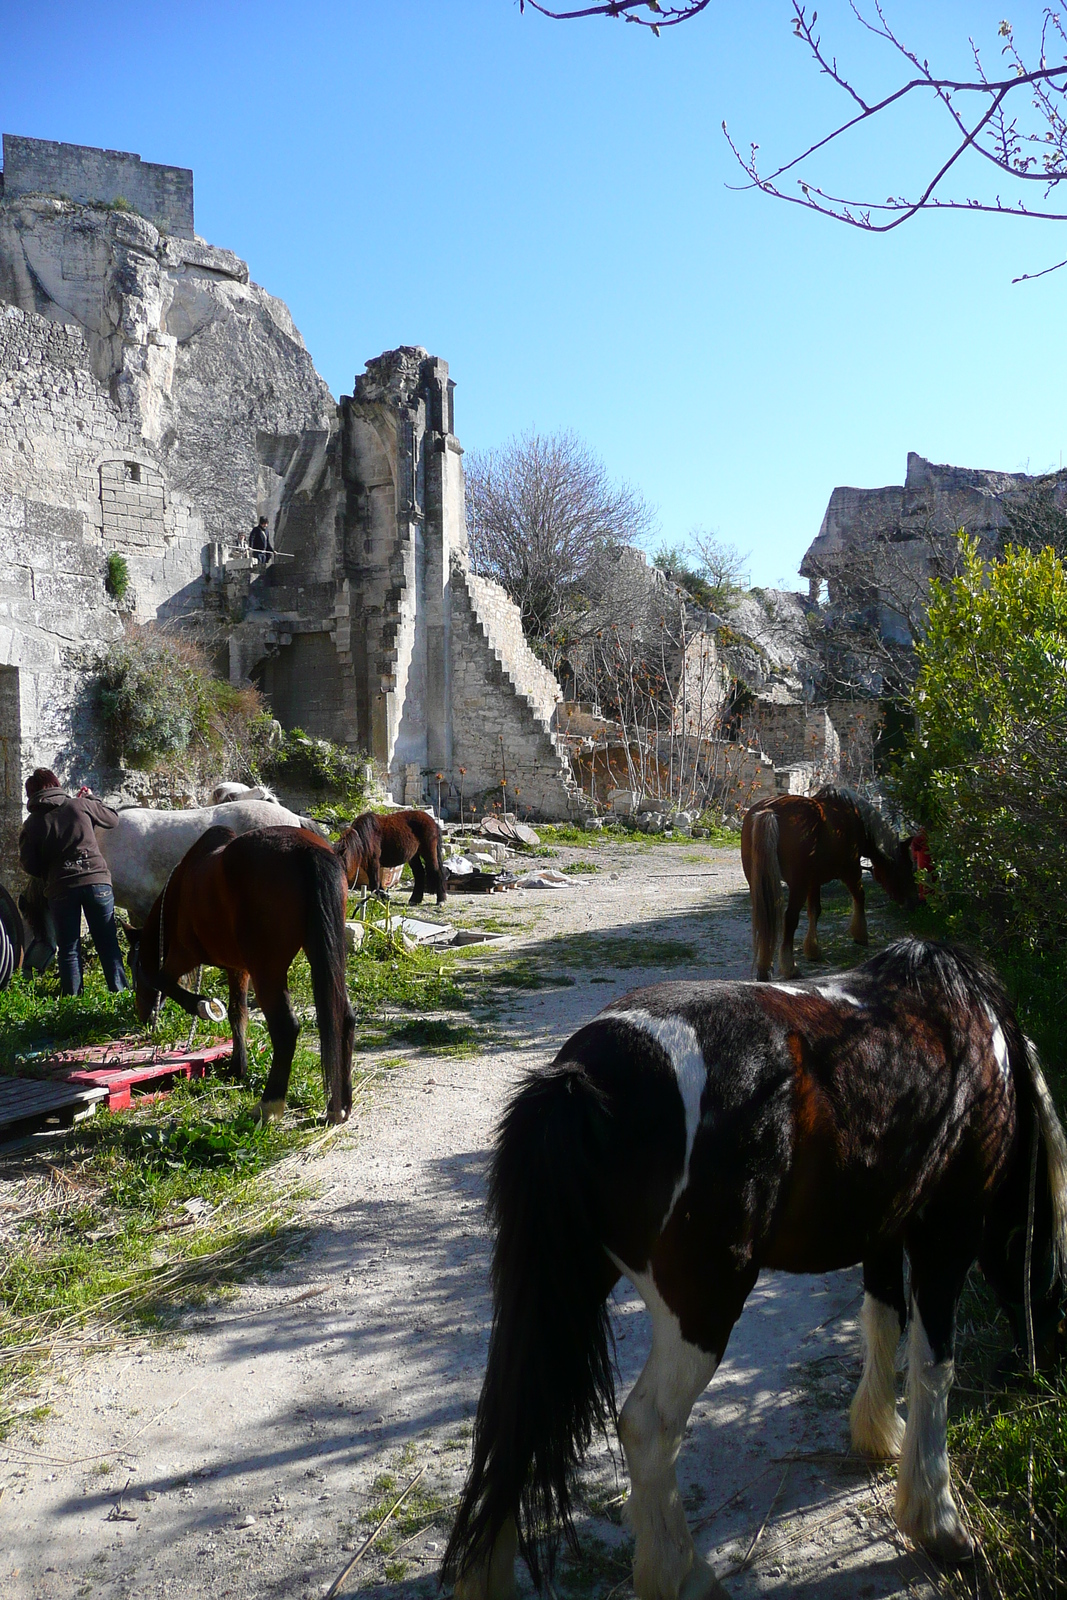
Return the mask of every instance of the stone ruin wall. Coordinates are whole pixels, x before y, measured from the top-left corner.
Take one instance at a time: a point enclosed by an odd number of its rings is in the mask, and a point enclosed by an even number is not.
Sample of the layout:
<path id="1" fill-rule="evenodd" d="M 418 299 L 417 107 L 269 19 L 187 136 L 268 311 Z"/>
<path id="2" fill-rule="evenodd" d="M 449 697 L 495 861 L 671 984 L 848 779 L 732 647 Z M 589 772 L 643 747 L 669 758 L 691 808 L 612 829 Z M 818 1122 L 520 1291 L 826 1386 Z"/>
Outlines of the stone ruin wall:
<path id="1" fill-rule="evenodd" d="M 499 585 L 469 572 L 464 561 L 456 559 L 452 571 L 453 667 L 452 705 L 454 773 L 462 785 L 467 809 L 474 800 L 482 807 L 486 801 L 551 820 L 563 820 L 578 813 L 578 796 L 562 742 L 550 727 L 557 703 L 563 698 L 558 683 L 526 645 L 519 610 Z"/>
<path id="2" fill-rule="evenodd" d="M 158 615 L 200 583 L 202 532 L 187 502 L 167 501 L 139 436 L 92 371 L 89 347 L 82 331 L 0 303 L 0 743 L 4 756 L 4 785 L 0 803 L 0 874 L 10 879 L 17 869 L 16 842 L 22 815 L 22 776 L 37 763 L 52 766 L 79 782 L 104 782 L 105 763 L 85 701 L 86 672 L 95 656 L 123 632 L 119 611 L 104 589 L 105 555 L 112 549 L 126 555 L 133 583 L 127 613 L 145 619 Z"/>
<path id="3" fill-rule="evenodd" d="M 143 162 L 139 155 L 4 134 L 3 139 L 3 171 L 0 194 L 10 199 L 40 194 L 63 196 L 77 203 L 94 203 L 111 206 L 118 201 L 176 238 L 193 239 L 193 171 Z"/>

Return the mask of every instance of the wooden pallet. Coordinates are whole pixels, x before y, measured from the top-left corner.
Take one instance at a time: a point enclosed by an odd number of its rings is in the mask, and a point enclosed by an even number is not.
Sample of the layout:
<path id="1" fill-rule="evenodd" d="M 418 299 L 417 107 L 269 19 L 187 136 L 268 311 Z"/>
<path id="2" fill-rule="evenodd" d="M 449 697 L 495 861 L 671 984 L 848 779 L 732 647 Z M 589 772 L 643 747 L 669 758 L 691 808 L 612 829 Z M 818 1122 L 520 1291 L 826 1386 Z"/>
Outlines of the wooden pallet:
<path id="1" fill-rule="evenodd" d="M 117 1055 L 108 1060 L 76 1067 L 65 1061 L 58 1071 L 67 1084 L 98 1088 L 107 1094 L 109 1111 L 128 1109 L 135 1092 L 139 1095 L 163 1092 L 171 1088 L 176 1078 L 195 1079 L 206 1077 L 216 1063 L 232 1055 L 232 1043 L 228 1042 L 187 1051 L 157 1052 L 151 1059 L 121 1060 Z M 129 1054 L 143 1057 L 142 1050 Z"/>
<path id="2" fill-rule="evenodd" d="M 0 1076 L 0 1143 L 6 1143 L 26 1136 L 49 1126 L 69 1127 L 76 1121 L 94 1112 L 98 1103 L 107 1098 L 107 1088 L 97 1085 L 87 1085 Z"/>

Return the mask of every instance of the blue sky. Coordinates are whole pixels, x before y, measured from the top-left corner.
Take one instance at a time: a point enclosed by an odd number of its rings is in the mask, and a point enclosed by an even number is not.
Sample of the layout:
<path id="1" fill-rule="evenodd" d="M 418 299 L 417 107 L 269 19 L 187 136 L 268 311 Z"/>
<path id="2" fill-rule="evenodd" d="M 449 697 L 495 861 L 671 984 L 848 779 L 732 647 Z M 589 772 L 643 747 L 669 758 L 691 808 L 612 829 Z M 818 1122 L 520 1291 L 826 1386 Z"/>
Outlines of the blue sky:
<path id="1" fill-rule="evenodd" d="M 287 301 L 318 367 L 336 394 L 348 392 L 367 358 L 399 343 L 419 343 L 448 360 L 457 385 L 457 430 L 465 447 L 491 447 L 523 429 L 574 429 L 658 507 L 662 542 L 680 543 L 695 524 L 750 552 L 753 582 L 790 584 L 835 485 L 902 482 L 907 450 L 957 464 L 1037 471 L 1060 465 L 1066 446 L 1061 368 L 1067 273 L 1012 287 L 1011 277 L 1067 256 L 1060 226 L 954 214 L 919 219 L 887 238 L 866 237 L 761 196 L 729 189 L 738 175 L 719 128 L 724 117 L 741 143 L 783 156 L 831 125 L 839 104 L 793 38 L 782 0 L 724 3 L 659 39 L 617 22 L 551 23 L 507 0 L 357 0 L 338 5 L 236 0 L 78 4 L 0 0 L 6 60 L 0 91 L 0 128 L 10 132 L 138 151 L 145 159 L 193 167 L 198 233 L 248 259 L 253 278 Z M 964 71 L 970 32 L 996 67 L 1001 5 L 887 1 L 888 16 L 929 60 Z M 925 169 L 938 124 L 901 116 L 834 162 L 833 179 L 885 194 Z M 835 0 L 819 6 L 822 36 L 868 85 L 889 85 L 895 69 Z M 1012 10 L 1020 36 L 1040 7 Z"/>

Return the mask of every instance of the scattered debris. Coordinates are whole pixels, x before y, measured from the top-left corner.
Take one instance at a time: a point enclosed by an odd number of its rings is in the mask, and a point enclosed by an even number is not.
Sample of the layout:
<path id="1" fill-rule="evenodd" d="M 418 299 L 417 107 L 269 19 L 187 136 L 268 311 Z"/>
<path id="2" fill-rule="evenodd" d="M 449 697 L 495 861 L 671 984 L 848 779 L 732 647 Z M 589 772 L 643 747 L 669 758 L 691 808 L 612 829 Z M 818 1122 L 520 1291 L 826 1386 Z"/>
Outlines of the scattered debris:
<path id="1" fill-rule="evenodd" d="M 345 925 L 345 936 L 346 948 L 349 953 L 354 953 L 360 951 L 365 935 L 365 929 L 364 924 L 358 921 L 346 920 Z"/>
<path id="2" fill-rule="evenodd" d="M 373 926 L 377 931 L 398 934 L 408 947 L 442 946 L 450 944 L 455 940 L 457 930 L 453 924 L 443 924 L 410 917 L 376 921 Z"/>
<path id="3" fill-rule="evenodd" d="M 573 888 L 577 886 L 573 878 L 554 868 L 542 868 L 515 880 L 514 887 L 527 888 Z"/>
<path id="4" fill-rule="evenodd" d="M 540 844 L 540 837 L 532 827 L 510 818 L 487 816 L 481 821 L 480 832 L 483 836 L 514 846 L 533 848 Z"/>

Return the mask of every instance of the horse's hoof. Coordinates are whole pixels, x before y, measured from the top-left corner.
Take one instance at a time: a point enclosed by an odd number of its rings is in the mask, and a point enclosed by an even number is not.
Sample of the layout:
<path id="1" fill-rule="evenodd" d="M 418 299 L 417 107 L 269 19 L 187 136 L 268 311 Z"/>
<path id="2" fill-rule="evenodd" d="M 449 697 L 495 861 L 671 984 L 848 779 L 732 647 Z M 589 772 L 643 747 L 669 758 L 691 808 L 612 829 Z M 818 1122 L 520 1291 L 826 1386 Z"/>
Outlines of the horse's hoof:
<path id="1" fill-rule="evenodd" d="M 922 1540 L 923 1548 L 939 1562 L 947 1566 L 959 1566 L 974 1560 L 974 1548 L 973 1541 L 961 1525 L 957 1523 L 954 1527 L 939 1529 L 936 1534 Z"/>
<path id="2" fill-rule="evenodd" d="M 692 1567 L 680 1586 L 678 1600 L 729 1600 L 729 1593 L 718 1580 L 710 1566 L 700 1557 L 694 1556 Z"/>
<path id="3" fill-rule="evenodd" d="M 285 1108 L 285 1101 L 284 1099 L 271 1101 L 261 1100 L 255 1108 L 254 1113 L 255 1120 L 265 1125 L 272 1120 L 282 1121 Z"/>

